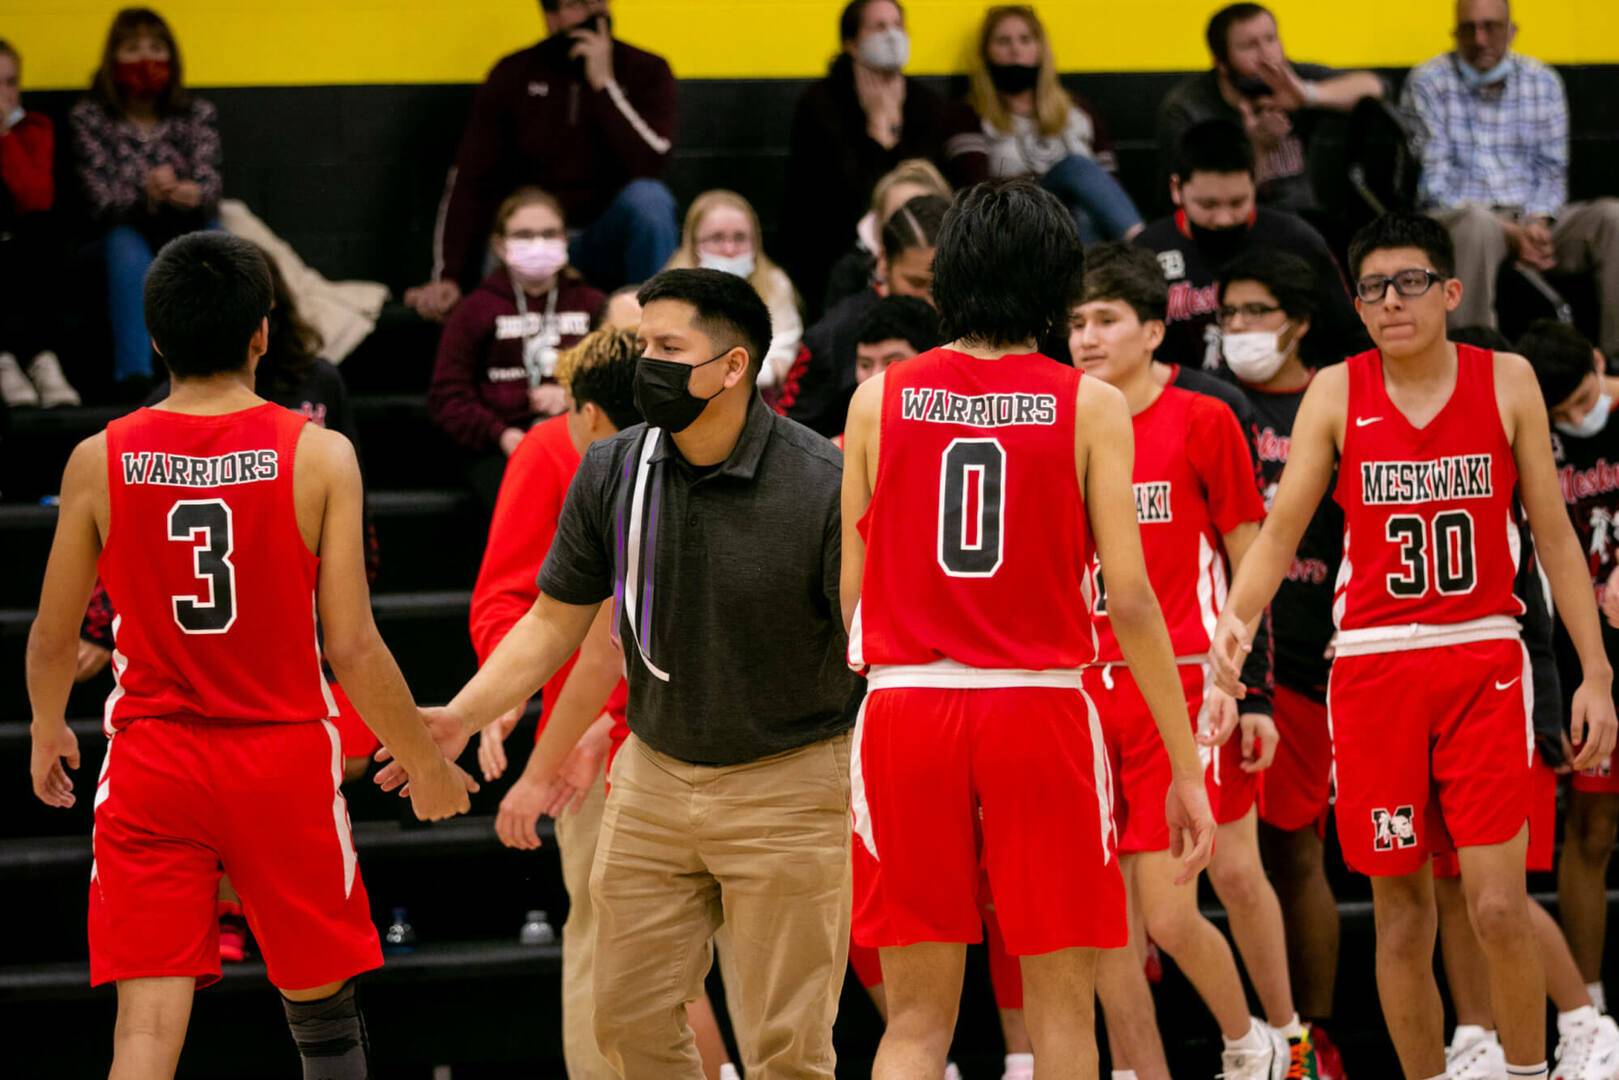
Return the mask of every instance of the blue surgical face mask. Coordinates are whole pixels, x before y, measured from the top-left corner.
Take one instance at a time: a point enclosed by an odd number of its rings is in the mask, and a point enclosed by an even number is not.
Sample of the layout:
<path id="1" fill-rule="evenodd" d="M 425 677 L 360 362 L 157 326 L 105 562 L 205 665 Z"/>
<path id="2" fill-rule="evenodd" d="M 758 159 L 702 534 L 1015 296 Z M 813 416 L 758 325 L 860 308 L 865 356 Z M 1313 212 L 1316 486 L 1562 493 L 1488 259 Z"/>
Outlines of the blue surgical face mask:
<path id="1" fill-rule="evenodd" d="M 1496 65 L 1484 71 L 1480 71 L 1458 56 L 1455 61 L 1461 79 L 1465 86 L 1474 90 L 1497 84 L 1505 80 L 1509 73 L 1510 68 L 1511 54 L 1507 52 Z"/>
<path id="2" fill-rule="evenodd" d="M 1555 426 L 1562 433 L 1575 438 L 1590 438 L 1603 431 L 1609 419 L 1613 401 L 1609 394 L 1604 393 L 1578 423 L 1568 423 L 1564 421 L 1556 421 Z"/>

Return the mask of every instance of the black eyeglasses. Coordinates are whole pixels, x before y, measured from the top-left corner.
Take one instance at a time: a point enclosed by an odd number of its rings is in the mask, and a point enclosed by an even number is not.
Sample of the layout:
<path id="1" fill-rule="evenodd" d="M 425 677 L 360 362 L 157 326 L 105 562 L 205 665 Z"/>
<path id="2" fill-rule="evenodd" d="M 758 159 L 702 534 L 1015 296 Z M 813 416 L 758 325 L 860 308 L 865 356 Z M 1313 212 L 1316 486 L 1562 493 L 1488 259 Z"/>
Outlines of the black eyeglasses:
<path id="1" fill-rule="evenodd" d="M 1283 310 L 1277 305 L 1269 305 L 1258 302 L 1248 302 L 1240 304 L 1220 306 L 1217 313 L 1220 322 L 1229 322 L 1240 313 L 1245 319 L 1256 320 Z"/>
<path id="2" fill-rule="evenodd" d="M 1423 295 L 1435 285 L 1445 280 L 1442 276 L 1430 270 L 1413 268 L 1400 271 L 1393 275 L 1374 274 L 1361 278 L 1356 284 L 1357 295 L 1363 303 L 1381 303 L 1385 298 L 1390 284 L 1402 298 L 1415 298 Z"/>

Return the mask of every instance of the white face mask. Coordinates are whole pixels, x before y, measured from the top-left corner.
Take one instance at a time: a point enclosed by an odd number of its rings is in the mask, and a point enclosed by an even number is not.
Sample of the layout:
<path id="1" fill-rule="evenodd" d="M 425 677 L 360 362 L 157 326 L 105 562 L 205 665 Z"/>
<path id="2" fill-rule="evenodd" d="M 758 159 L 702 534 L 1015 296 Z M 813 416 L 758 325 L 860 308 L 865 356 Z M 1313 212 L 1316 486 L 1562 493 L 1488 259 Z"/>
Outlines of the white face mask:
<path id="1" fill-rule="evenodd" d="M 885 30 L 874 32 L 861 39 L 858 46 L 858 58 L 866 66 L 880 72 L 897 72 L 905 66 L 909 57 L 909 40 L 905 30 L 900 27 L 892 27 Z"/>
<path id="2" fill-rule="evenodd" d="M 720 271 L 744 278 L 748 278 L 753 274 L 755 267 L 755 255 L 751 251 L 731 256 L 699 252 L 699 267 Z"/>
<path id="3" fill-rule="evenodd" d="M 526 282 L 541 282 L 547 280 L 568 264 L 568 247 L 565 240 L 557 239 L 534 238 L 530 239 L 511 239 L 506 241 L 504 262 L 516 276 Z"/>
<path id="4" fill-rule="evenodd" d="M 20 105 L 15 108 L 5 117 L 4 126 L 8 129 L 14 127 L 25 117 L 25 111 Z"/>
<path id="5" fill-rule="evenodd" d="M 1221 335 L 1222 352 L 1228 366 L 1235 375 L 1244 382 L 1257 384 L 1269 381 L 1285 362 L 1290 351 L 1281 349 L 1279 341 L 1280 336 L 1288 328 L 1284 326 L 1281 330 L 1226 333 Z"/>
<path id="6" fill-rule="evenodd" d="M 1603 431 L 1608 421 L 1613 401 L 1609 394 L 1601 394 L 1596 403 L 1576 425 L 1559 420 L 1554 424 L 1561 433 L 1578 438 L 1590 438 Z"/>

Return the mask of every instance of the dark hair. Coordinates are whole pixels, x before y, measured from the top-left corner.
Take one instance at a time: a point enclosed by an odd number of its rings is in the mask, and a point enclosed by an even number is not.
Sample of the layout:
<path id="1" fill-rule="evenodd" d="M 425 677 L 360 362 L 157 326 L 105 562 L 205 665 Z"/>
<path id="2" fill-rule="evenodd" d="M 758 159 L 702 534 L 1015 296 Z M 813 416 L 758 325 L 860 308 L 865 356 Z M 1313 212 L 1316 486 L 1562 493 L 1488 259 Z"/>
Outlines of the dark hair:
<path id="1" fill-rule="evenodd" d="M 944 219 L 951 206 L 951 200 L 938 195 L 918 195 L 905 202 L 892 214 L 882 228 L 881 241 L 884 256 L 891 262 L 906 250 L 936 246 Z"/>
<path id="2" fill-rule="evenodd" d="M 0 55 L 9 56 L 20 71 L 21 63 L 21 57 L 13 45 L 7 39 L 0 39 Z"/>
<path id="3" fill-rule="evenodd" d="M 1184 132 L 1177 150 L 1175 175 L 1183 184 L 1197 172 L 1221 174 L 1246 173 L 1251 177 L 1255 175 L 1255 158 L 1252 144 L 1240 126 L 1227 120 L 1211 119 L 1194 124 Z"/>
<path id="4" fill-rule="evenodd" d="M 1242 2 L 1230 4 L 1216 12 L 1210 19 L 1206 27 L 1205 37 L 1210 53 L 1217 62 L 1224 65 L 1229 59 L 1229 36 L 1231 28 L 1237 23 L 1244 22 L 1262 15 L 1273 15 L 1268 9 L 1257 3 Z"/>
<path id="5" fill-rule="evenodd" d="M 942 344 L 938 316 L 932 306 L 919 298 L 908 296 L 889 296 L 881 299 L 862 318 L 857 328 L 856 345 L 871 344 L 892 340 L 903 340 L 920 353 Z"/>
<path id="6" fill-rule="evenodd" d="M 972 340 L 991 345 L 1006 345 L 1030 339 L 1043 340 L 1054 326 L 1065 324 L 1083 272 L 1084 257 L 1071 214 L 1055 196 L 1027 179 L 984 181 L 960 195 L 945 217 L 939 234 L 934 264 L 933 296 L 941 315 L 941 332 L 947 340 Z"/>
<path id="7" fill-rule="evenodd" d="M 323 344 L 320 334 L 303 319 L 281 273 L 272 259 L 261 249 L 271 284 L 273 304 L 269 314 L 269 338 L 267 350 L 258 367 L 256 382 L 260 392 L 277 394 L 289 392 L 301 384 L 313 366 Z"/>
<path id="8" fill-rule="evenodd" d="M 858 37 L 864 9 L 877 0 L 851 0 L 845 6 L 840 14 L 839 23 L 840 41 L 845 42 L 852 41 Z M 904 6 L 897 0 L 891 0 L 900 12 L 903 21 L 904 15 Z"/>
<path id="9" fill-rule="evenodd" d="M 166 116 L 182 111 L 189 106 L 189 97 L 184 88 L 182 59 L 176 40 L 167 22 L 154 9 L 143 7 L 130 7 L 120 10 L 114 17 L 105 42 L 101 62 L 91 84 L 90 96 L 99 102 L 109 114 L 122 117 L 126 107 L 124 93 L 117 84 L 114 76 L 117 50 L 126 40 L 143 35 L 151 35 L 167 46 L 170 53 L 170 80 L 154 103 L 159 115 Z"/>
<path id="10" fill-rule="evenodd" d="M 558 360 L 557 377 L 566 387 L 577 408 L 591 402 L 604 412 L 616 428 L 622 430 L 644 419 L 634 400 L 634 375 L 639 352 L 634 331 L 602 328 L 587 335 L 571 349 L 564 351 Z"/>
<path id="11" fill-rule="evenodd" d="M 751 373 L 756 379 L 772 336 L 771 313 L 747 279 L 723 271 L 694 268 L 665 270 L 652 277 L 636 294 L 643 308 L 657 300 L 683 301 L 695 309 L 694 324 L 718 345 L 741 346 L 747 350 Z"/>
<path id="12" fill-rule="evenodd" d="M 1484 325 L 1472 325 L 1447 330 L 1446 338 L 1454 343 L 1468 345 L 1493 351 L 1515 352 L 1513 343 L 1497 328 Z"/>
<path id="13" fill-rule="evenodd" d="M 1571 326 L 1552 319 L 1540 319 L 1532 322 L 1518 342 L 1515 350 L 1530 360 L 1548 410 L 1556 407 L 1575 393 L 1586 376 L 1594 372 L 1593 345 Z"/>
<path id="14" fill-rule="evenodd" d="M 1425 214 L 1410 212 L 1393 212 L 1379 216 L 1357 231 L 1349 246 L 1350 278 L 1359 279 L 1363 260 L 1373 251 L 1398 248 L 1412 248 L 1422 251 L 1437 272 L 1444 278 L 1453 277 L 1455 264 L 1454 243 L 1447 228 Z"/>
<path id="15" fill-rule="evenodd" d="M 1120 301 L 1131 307 L 1140 321 L 1166 320 L 1169 289 L 1161 265 L 1152 251 L 1127 242 L 1116 241 L 1094 245 L 1085 252 L 1085 268 L 1079 302 Z"/>
<path id="16" fill-rule="evenodd" d="M 250 340 L 270 311 L 273 294 L 270 273 L 263 252 L 252 242 L 218 231 L 198 231 L 182 235 L 166 244 L 159 252 L 148 273 L 144 289 L 145 321 L 155 346 L 174 379 L 206 376 L 245 368 Z"/>
<path id="17" fill-rule="evenodd" d="M 1252 281 L 1262 286 L 1273 296 L 1280 307 L 1291 319 L 1312 319 L 1319 309 L 1316 274 L 1309 264 L 1298 256 L 1278 249 L 1254 248 L 1241 253 L 1222 266 L 1218 273 L 1219 297 L 1223 304 L 1226 291 L 1230 284 L 1237 281 Z"/>

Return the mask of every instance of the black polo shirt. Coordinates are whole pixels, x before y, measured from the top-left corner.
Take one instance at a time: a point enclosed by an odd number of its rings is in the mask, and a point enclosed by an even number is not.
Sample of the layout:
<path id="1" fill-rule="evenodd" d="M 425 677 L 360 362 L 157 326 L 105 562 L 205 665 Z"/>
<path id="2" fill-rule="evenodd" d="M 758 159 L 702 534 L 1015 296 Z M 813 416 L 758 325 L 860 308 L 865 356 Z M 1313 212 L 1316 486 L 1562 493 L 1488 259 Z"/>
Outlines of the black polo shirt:
<path id="1" fill-rule="evenodd" d="M 697 468 L 686 462 L 666 432 L 638 424 L 588 449 L 571 487 L 537 584 L 545 594 L 565 603 L 586 605 L 612 598 L 626 660 L 629 727 L 651 748 L 685 761 L 715 766 L 742 763 L 819 741 L 851 727 L 855 676 L 848 670 L 839 598 L 842 455 L 824 438 L 773 412 L 755 395 L 736 448 L 719 466 Z"/>

